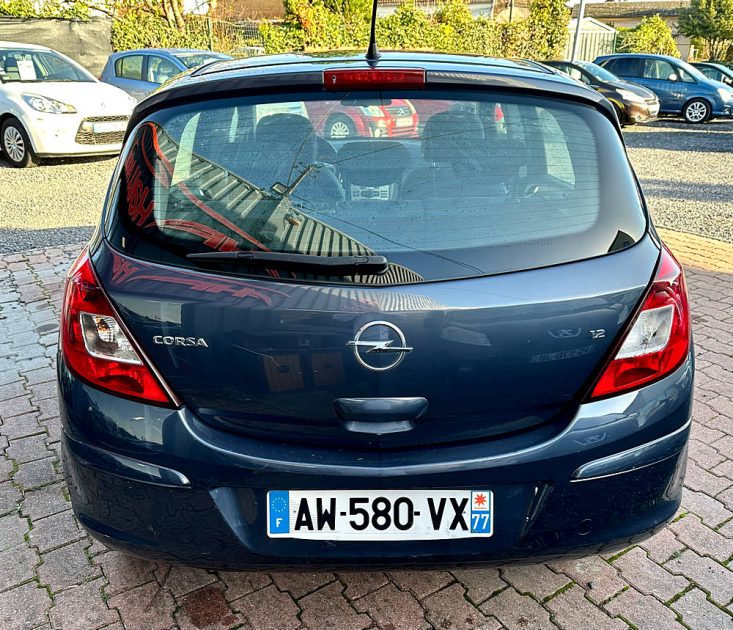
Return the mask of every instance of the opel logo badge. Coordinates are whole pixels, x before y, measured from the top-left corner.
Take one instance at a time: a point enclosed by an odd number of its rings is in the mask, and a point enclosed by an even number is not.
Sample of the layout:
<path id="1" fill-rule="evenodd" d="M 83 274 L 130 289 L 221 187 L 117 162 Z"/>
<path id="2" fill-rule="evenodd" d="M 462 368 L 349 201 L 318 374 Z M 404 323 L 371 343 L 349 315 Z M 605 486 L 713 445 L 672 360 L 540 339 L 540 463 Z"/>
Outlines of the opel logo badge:
<path id="1" fill-rule="evenodd" d="M 348 342 L 347 346 L 352 347 L 357 361 L 365 368 L 374 371 L 385 371 L 396 367 L 403 359 L 406 353 L 412 352 L 413 348 L 406 345 L 406 340 L 402 331 L 392 323 L 384 321 L 373 321 L 362 326 L 357 332 L 354 339 Z"/>

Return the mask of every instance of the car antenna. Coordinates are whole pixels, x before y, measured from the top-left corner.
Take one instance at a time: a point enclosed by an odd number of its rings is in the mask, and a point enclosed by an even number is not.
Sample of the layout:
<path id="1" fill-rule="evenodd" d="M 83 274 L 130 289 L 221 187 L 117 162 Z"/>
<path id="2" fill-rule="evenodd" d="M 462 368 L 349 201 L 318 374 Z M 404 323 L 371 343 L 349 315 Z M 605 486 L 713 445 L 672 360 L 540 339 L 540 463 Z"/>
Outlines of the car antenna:
<path id="1" fill-rule="evenodd" d="M 376 64 L 381 55 L 376 42 L 376 24 L 378 0 L 373 0 L 372 9 L 370 35 L 366 58 L 367 62 L 371 65 Z"/>

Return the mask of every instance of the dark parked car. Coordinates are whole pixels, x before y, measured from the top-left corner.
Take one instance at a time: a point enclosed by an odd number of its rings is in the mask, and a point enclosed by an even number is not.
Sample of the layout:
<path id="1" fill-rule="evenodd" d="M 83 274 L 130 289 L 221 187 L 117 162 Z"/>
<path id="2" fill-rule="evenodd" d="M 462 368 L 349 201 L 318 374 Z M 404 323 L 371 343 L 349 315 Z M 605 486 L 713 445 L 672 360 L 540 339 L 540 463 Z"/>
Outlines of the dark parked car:
<path id="1" fill-rule="evenodd" d="M 591 62 L 576 60 L 575 62 L 563 61 L 547 61 L 543 63 L 559 70 L 597 90 L 613 103 L 620 121 L 626 125 L 654 120 L 659 112 L 659 100 L 653 92 L 641 86 L 623 80 L 601 67 Z"/>
<path id="2" fill-rule="evenodd" d="M 702 123 L 714 117 L 733 117 L 733 90 L 725 84 L 709 79 L 690 64 L 674 57 L 661 55 L 625 53 L 598 57 L 595 62 L 619 77 L 638 83 L 651 90 L 658 96 L 660 103 L 660 112 L 666 114 L 681 115 L 688 123 Z"/>
<path id="3" fill-rule="evenodd" d="M 713 62 L 696 62 L 691 64 L 700 71 L 704 75 L 710 79 L 724 83 L 728 85 L 733 85 L 733 69 L 721 63 Z"/>
<path id="4" fill-rule="evenodd" d="M 69 272 L 64 296 L 58 373 L 63 429 L 63 454 L 72 504 L 81 524 L 106 545 L 135 554 L 208 567 L 249 567 L 258 565 L 383 566 L 483 563 L 611 550 L 648 536 L 673 517 L 680 503 L 690 424 L 693 377 L 690 318 L 682 269 L 655 232 L 624 149 L 616 113 L 601 94 L 539 64 L 435 54 L 384 53 L 377 63 L 360 56 L 276 56 L 213 64 L 176 79 L 136 106 L 97 232 Z M 426 121 L 419 137 L 328 140 L 303 103 L 367 107 L 402 101 L 450 101 Z"/>
<path id="5" fill-rule="evenodd" d="M 100 77 L 101 81 L 117 86 L 139 100 L 168 80 L 182 72 L 214 61 L 232 59 L 229 55 L 205 50 L 152 48 L 130 50 L 110 55 Z"/>

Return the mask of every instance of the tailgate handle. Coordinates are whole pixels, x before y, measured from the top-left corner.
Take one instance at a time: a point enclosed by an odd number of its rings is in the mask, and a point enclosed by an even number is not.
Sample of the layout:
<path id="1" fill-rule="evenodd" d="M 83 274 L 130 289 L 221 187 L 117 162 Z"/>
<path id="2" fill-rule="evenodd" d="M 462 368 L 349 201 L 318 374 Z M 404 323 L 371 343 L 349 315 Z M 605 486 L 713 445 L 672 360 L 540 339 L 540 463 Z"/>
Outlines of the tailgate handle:
<path id="1" fill-rule="evenodd" d="M 426 399 L 421 397 L 400 397 L 396 398 L 343 398 L 335 399 L 333 403 L 336 414 L 343 422 L 343 427 L 352 432 L 375 434 L 384 434 L 408 431 L 414 428 L 414 421 L 423 416 L 427 409 L 428 403 Z"/>

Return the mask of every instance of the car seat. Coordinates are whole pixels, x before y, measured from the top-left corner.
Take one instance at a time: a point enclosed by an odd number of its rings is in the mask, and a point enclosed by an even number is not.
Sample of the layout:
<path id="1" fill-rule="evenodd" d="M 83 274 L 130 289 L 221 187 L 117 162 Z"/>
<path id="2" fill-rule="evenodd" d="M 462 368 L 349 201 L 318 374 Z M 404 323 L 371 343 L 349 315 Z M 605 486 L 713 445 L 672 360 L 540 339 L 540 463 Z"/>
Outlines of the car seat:
<path id="1" fill-rule="evenodd" d="M 6 80 L 16 81 L 20 80 L 20 74 L 18 66 L 17 61 L 14 57 L 7 57 L 4 62 L 4 76 Z"/>
<path id="2" fill-rule="evenodd" d="M 508 188 L 512 188 L 519 178 L 527 178 L 529 161 L 528 149 L 526 143 L 512 134 L 510 130 L 503 129 L 501 125 L 494 120 L 492 116 L 483 120 L 485 135 L 485 142 L 486 154 L 491 163 L 487 177 L 494 183 L 500 182 Z"/>
<path id="3" fill-rule="evenodd" d="M 423 163 L 405 175 L 402 186 L 402 198 L 421 199 L 436 197 L 446 197 L 461 196 L 484 196 L 499 192 L 490 190 L 491 184 L 488 180 L 491 163 L 489 152 L 485 142 L 485 131 L 481 120 L 477 114 L 450 111 L 435 114 L 426 122 L 422 136 Z"/>
<path id="4" fill-rule="evenodd" d="M 278 113 L 266 116 L 259 121 L 255 130 L 255 142 L 257 146 L 257 159 L 251 170 L 251 180 L 263 189 L 270 189 L 276 184 L 286 187 L 291 187 L 309 166 L 312 170 L 305 175 L 292 194 L 292 198 L 313 202 L 340 201 L 344 199 L 344 194 L 335 172 L 333 165 L 318 161 L 319 145 L 313 126 L 306 117 L 295 114 Z"/>
<path id="5" fill-rule="evenodd" d="M 151 75 L 152 82 L 160 85 L 178 74 L 180 71 L 176 68 L 168 61 L 162 60 L 155 67 L 152 72 Z"/>
<path id="6" fill-rule="evenodd" d="M 337 154 L 337 164 L 348 200 L 391 199 L 395 197 L 410 159 L 409 151 L 399 142 L 388 141 L 355 141 L 344 144 Z"/>

